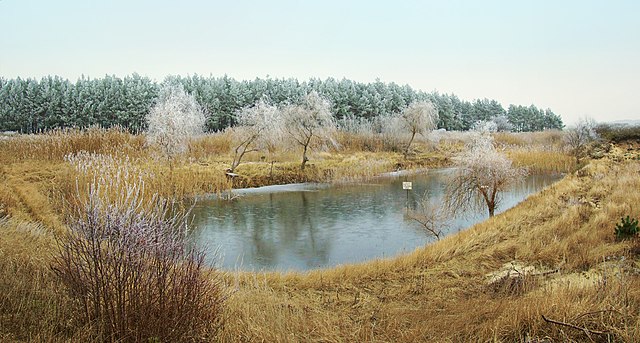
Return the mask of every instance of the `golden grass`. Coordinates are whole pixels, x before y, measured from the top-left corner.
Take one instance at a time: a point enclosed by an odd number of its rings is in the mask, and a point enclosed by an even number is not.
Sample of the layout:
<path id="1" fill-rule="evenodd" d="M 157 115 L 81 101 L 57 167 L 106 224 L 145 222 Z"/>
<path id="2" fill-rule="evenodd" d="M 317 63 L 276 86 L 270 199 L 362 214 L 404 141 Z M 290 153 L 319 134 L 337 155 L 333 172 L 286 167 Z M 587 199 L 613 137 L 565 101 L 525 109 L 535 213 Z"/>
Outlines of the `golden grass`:
<path id="1" fill-rule="evenodd" d="M 229 132 L 222 132 L 224 133 L 205 135 L 191 142 L 189 146 L 189 156 L 199 161 L 206 160 L 214 156 L 223 155 L 227 154 L 231 149 L 231 138 Z"/>
<path id="2" fill-rule="evenodd" d="M 146 153 L 145 145 L 143 136 L 129 134 L 125 131 L 117 128 L 109 129 L 92 128 L 87 130 L 71 129 L 56 129 L 45 134 L 35 135 L 24 135 L 0 137 L 0 162 L 5 163 L 28 160 L 46 161 L 57 160 L 63 160 L 65 155 L 83 151 L 107 154 L 119 153 L 134 156 Z"/>
<path id="3" fill-rule="evenodd" d="M 336 140 L 342 151 L 357 151 L 380 152 L 385 151 L 386 145 L 383 138 L 379 135 L 350 133 L 344 132 L 338 132 L 336 135 Z"/>
<path id="4" fill-rule="evenodd" d="M 562 131 L 554 130 L 549 130 L 541 132 L 525 132 L 519 133 L 499 132 L 493 134 L 495 141 L 498 145 L 520 147 L 525 147 L 529 148 L 534 147 L 548 149 L 559 149 L 563 147 L 564 141 L 564 134 Z"/>
<path id="5" fill-rule="evenodd" d="M 6 342 L 17 341 L 52 341 L 65 332 L 70 333 L 69 338 L 73 337 L 73 332 L 83 331 L 78 327 L 70 327 L 74 323 L 72 318 L 68 317 L 70 305 L 63 291 L 62 287 L 48 267 L 51 254 L 54 248 L 52 236 L 48 229 L 39 224 L 6 219 L 0 219 L 0 341 Z"/>
<path id="6" fill-rule="evenodd" d="M 544 173 L 548 172 L 563 173 L 567 173 L 575 170 L 576 166 L 575 158 L 561 151 L 542 151 L 530 149 L 512 149 L 507 151 L 507 155 L 513 162 L 516 166 L 529 168 L 528 169 L 530 173 Z"/>
<path id="7" fill-rule="evenodd" d="M 639 240 L 615 242 L 612 227 L 623 215 L 640 216 L 640 163 L 626 150 L 613 149 L 608 156 L 566 176 L 563 180 L 494 218 L 407 255 L 306 273 L 224 273 L 229 295 L 225 309 L 225 325 L 219 337 L 223 342 L 254 341 L 281 342 L 304 341 L 341 342 L 364 341 L 388 342 L 419 341 L 449 342 L 492 341 L 518 342 L 553 341 L 590 341 L 585 332 L 545 322 L 542 316 L 597 331 L 607 331 L 607 335 L 589 334 L 594 341 L 640 342 Z M 86 323 L 79 323 L 69 316 L 71 305 L 48 267 L 55 245 L 52 235 L 64 229 L 65 201 L 75 192 L 77 173 L 63 158 L 66 154 L 89 151 L 125 159 L 151 176 L 145 182 L 150 192 L 187 196 L 219 191 L 231 186 L 223 174 L 231 159 L 223 136 L 205 137 L 171 172 L 167 166 L 149 156 L 140 137 L 116 132 L 109 138 L 79 133 L 72 144 L 57 142 L 50 147 L 41 141 L 53 142 L 53 138 L 15 137 L 0 141 L 0 219 L 0 241 L 0 341 L 85 341 L 90 331 Z M 435 147 L 418 145 L 416 155 L 407 160 L 394 152 L 340 151 L 313 154 L 310 168 L 300 173 L 298 155 L 295 151 L 250 156 L 238 169 L 248 186 L 300 180 L 356 179 L 395 169 L 400 165 L 416 167 L 446 163 L 449 153 L 459 150 L 462 143 L 444 140 Z M 574 167 L 560 149 L 535 148 L 513 142 L 506 148 L 516 163 L 537 171 L 571 171 Z M 510 262 L 558 272 L 522 278 L 523 286 L 488 284 L 488 275 Z M 533 134 L 530 142 L 545 142 Z M 271 160 L 276 161 L 271 175 Z"/>
<path id="8" fill-rule="evenodd" d="M 490 341 L 521 342 L 549 337 L 554 341 L 589 341 L 584 332 L 544 322 L 542 315 L 553 320 L 564 321 L 596 331 L 607 331 L 608 335 L 590 335 L 598 342 L 608 337 L 616 341 L 631 342 L 640 340 L 640 290 L 632 286 L 640 281 L 640 265 L 637 255 L 628 255 L 633 242 L 614 242 L 613 227 L 623 213 L 636 213 L 640 207 L 640 194 L 629 194 L 628 189 L 640 189 L 639 168 L 637 163 L 619 165 L 600 160 L 591 170 L 568 176 L 557 184 L 530 198 L 519 206 L 465 231 L 407 255 L 392 259 L 299 274 L 234 274 L 229 276 L 228 284 L 236 289 L 227 306 L 228 317 L 223 334 L 224 341 L 462 341 Z M 486 276 L 511 260 L 557 272 L 524 280 L 532 284 L 522 293 L 513 294 L 488 285 Z M 582 275 L 591 276 L 592 283 Z M 600 169 L 611 173 L 602 175 Z"/>

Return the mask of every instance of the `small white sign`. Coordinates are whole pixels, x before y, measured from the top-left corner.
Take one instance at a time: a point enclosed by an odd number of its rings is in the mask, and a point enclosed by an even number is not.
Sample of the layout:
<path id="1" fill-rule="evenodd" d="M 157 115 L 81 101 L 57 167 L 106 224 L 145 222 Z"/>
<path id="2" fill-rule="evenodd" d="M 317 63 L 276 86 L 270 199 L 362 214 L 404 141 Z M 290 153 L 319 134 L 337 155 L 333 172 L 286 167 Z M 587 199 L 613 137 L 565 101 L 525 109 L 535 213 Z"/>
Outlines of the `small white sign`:
<path id="1" fill-rule="evenodd" d="M 412 182 L 403 182 L 403 190 L 412 190 Z"/>

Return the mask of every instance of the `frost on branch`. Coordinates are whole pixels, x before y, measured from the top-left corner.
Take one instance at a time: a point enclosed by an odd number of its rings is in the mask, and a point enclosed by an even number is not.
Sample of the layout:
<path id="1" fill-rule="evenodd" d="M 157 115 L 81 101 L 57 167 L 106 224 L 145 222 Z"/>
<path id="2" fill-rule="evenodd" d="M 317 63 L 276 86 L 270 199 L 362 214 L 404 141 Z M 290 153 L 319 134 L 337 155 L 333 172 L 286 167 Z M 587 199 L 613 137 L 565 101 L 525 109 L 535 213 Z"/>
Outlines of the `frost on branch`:
<path id="1" fill-rule="evenodd" d="M 124 165 L 107 169 L 116 173 L 108 175 L 94 175 L 86 187 L 78 190 L 68 222 L 69 230 L 57 238 L 58 248 L 51 267 L 66 288 L 76 307 L 78 319 L 90 324 L 96 341 L 140 342 L 153 340 L 167 342 L 194 341 L 196 337 L 203 337 L 218 328 L 223 297 L 219 278 L 206 268 L 204 252 L 192 246 L 187 239 L 187 213 L 180 211 L 175 202 L 155 195 L 145 198 L 143 175 Z M 82 155 L 68 158 L 70 162 L 79 167 L 80 173 L 87 164 L 103 165 L 118 161 L 103 155 Z"/>
<path id="2" fill-rule="evenodd" d="M 410 138 L 405 150 L 405 155 L 408 155 L 410 147 L 417 133 L 418 134 L 423 134 L 428 130 L 432 130 L 436 128 L 438 120 L 438 113 L 434 105 L 429 101 L 414 101 L 403 110 L 400 117 L 401 117 L 403 125 L 410 134 Z"/>
<path id="3" fill-rule="evenodd" d="M 581 118 L 574 127 L 570 128 L 565 136 L 565 141 L 569 148 L 571 153 L 576 159 L 576 163 L 579 164 L 581 159 L 587 154 L 589 144 L 599 139 L 599 137 L 595 130 L 596 126 L 596 122 L 590 118 Z"/>
<path id="4" fill-rule="evenodd" d="M 322 97 L 317 92 L 313 91 L 304 96 L 302 104 L 298 105 L 288 105 L 283 109 L 282 118 L 282 129 L 295 144 L 303 147 L 303 152 L 301 166 L 303 171 L 308 160 L 307 153 L 312 142 L 317 139 L 322 138 L 327 138 L 335 131 L 336 125 L 331 110 L 331 105 L 329 101 Z"/>
<path id="5" fill-rule="evenodd" d="M 509 186 L 523 179 L 527 173 L 526 169 L 515 167 L 506 156 L 495 149 L 491 136 L 484 134 L 476 137 L 463 153 L 455 157 L 454 162 L 457 169 L 449 181 L 445 193 L 445 202 L 452 213 L 460 212 L 470 208 L 477 209 L 487 208 L 489 216 L 493 216 L 496 208 L 500 201 L 500 194 Z"/>
<path id="6" fill-rule="evenodd" d="M 205 122 L 205 116 L 200 106 L 192 95 L 188 94 L 181 85 L 164 85 L 160 91 L 158 98 L 155 104 L 150 110 L 146 117 L 147 125 L 147 139 L 149 143 L 157 147 L 161 155 L 172 165 L 174 159 L 187 151 L 189 141 L 192 137 L 202 133 Z"/>
<path id="7" fill-rule="evenodd" d="M 265 149 L 273 150 L 273 146 L 279 139 L 280 131 L 278 126 L 279 118 L 279 111 L 277 107 L 270 104 L 264 99 L 260 99 L 254 106 L 241 109 L 237 114 L 237 118 L 239 125 L 230 130 L 234 141 L 234 158 L 229 172 L 234 172 L 240 163 L 245 154 L 249 152 Z"/>

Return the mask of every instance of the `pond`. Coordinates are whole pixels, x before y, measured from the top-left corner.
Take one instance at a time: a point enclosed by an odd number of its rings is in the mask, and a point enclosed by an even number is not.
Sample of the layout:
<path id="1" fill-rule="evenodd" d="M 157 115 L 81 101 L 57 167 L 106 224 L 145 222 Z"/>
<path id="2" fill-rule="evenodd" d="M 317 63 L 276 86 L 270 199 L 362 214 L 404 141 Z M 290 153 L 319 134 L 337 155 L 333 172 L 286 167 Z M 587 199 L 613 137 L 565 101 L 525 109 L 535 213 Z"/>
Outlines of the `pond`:
<path id="1" fill-rule="evenodd" d="M 438 169 L 419 174 L 380 178 L 367 183 L 331 185 L 327 184 L 299 184 L 239 190 L 233 192 L 240 196 L 233 200 L 199 199 L 193 210 L 194 219 L 192 236 L 193 242 L 207 251 L 210 263 L 227 270 L 276 270 L 280 271 L 295 270 L 301 271 L 394 256 L 409 252 L 434 240 L 419 224 L 406 216 L 404 211 L 408 207 L 414 208 L 427 190 L 429 197 L 437 201 L 442 198 L 447 175 L 451 173 L 452 169 Z M 510 208 L 527 197 L 558 180 L 561 175 L 531 175 L 504 194 L 496 214 Z M 459 231 L 487 218 L 486 210 L 453 219 L 444 230 L 445 234 Z M 413 189 L 407 193 L 401 183 L 411 181 Z"/>

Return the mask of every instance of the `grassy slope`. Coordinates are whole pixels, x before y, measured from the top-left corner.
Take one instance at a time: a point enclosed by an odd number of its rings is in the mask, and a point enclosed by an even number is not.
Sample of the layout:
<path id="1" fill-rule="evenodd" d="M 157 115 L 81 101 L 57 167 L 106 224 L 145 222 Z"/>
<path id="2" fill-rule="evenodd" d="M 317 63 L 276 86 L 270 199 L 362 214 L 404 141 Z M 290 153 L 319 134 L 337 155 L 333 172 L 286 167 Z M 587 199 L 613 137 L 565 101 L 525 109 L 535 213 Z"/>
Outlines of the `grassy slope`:
<path id="1" fill-rule="evenodd" d="M 595 162 L 514 208 L 490 220 L 435 244 L 398 258 L 301 274 L 231 274 L 226 277 L 230 293 L 225 311 L 226 323 L 221 338 L 228 342 L 243 341 L 522 341 L 527 337 L 550 337 L 557 341 L 589 340 L 582 331 L 543 322 L 541 315 L 597 330 L 610 331 L 618 341 L 640 341 L 639 325 L 640 295 L 637 285 L 639 267 L 637 253 L 638 243 L 613 241 L 613 225 L 624 215 L 638 216 L 640 207 L 640 165 L 617 148 L 605 159 Z M 37 156 L 4 163 L 0 166 L 0 203 L 13 219 L 0 221 L 0 341 L 36 341 L 83 340 L 87 328 L 69 316 L 69 305 L 61 288 L 47 267 L 53 245 L 53 233 L 63 229 L 59 198 L 72 187 L 69 168 L 58 157 Z M 185 193 L 199 193 L 212 185 L 205 179 L 218 177 L 217 167 L 212 173 L 211 165 L 225 164 L 202 155 L 196 162 L 182 166 L 177 172 Z M 347 172 L 353 165 L 378 158 L 385 167 L 395 167 L 397 155 L 355 154 L 317 155 L 316 169 L 345 170 L 346 178 L 355 177 Z M 544 276 L 534 276 L 488 285 L 486 274 L 499 270 L 510 261 L 544 270 L 559 270 Z M 547 161 L 556 157 L 562 165 L 569 163 L 552 152 L 541 152 Z M 256 156 L 246 170 L 265 165 Z M 257 168 L 254 177 L 264 177 L 266 168 Z M 518 156 L 528 156 L 526 149 L 510 152 Z M 135 139 L 126 142 L 136 152 Z M 289 162 L 279 162 L 285 173 Z M 161 168 L 149 161 L 148 168 Z M 163 187 L 161 178 L 153 187 Z M 590 334 L 596 341 L 603 336 Z M 55 150 L 46 154 L 62 154 Z"/>
<path id="2" fill-rule="evenodd" d="M 614 153 L 614 157 L 593 163 L 503 214 L 413 253 L 399 258 L 300 274 L 229 275 L 229 283 L 235 290 L 228 302 L 227 321 L 223 334 L 226 341 L 491 341 L 524 341 L 528 338 L 550 337 L 555 341 L 584 341 L 590 339 L 583 331 L 544 322 L 542 316 L 599 331 L 607 331 L 615 341 L 640 342 L 640 264 L 638 260 L 638 242 L 614 242 L 613 225 L 625 214 L 637 215 L 640 208 L 640 163 L 636 160 L 625 160 Z M 513 261 L 521 265 L 534 266 L 539 271 L 555 271 L 488 285 L 486 275 Z M 606 339 L 606 335 L 589 334 L 594 341 Z"/>

